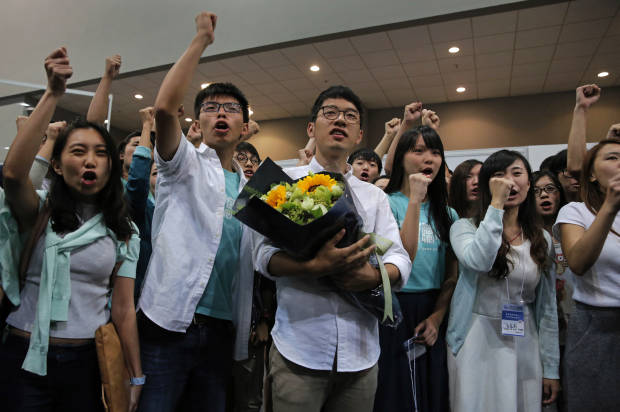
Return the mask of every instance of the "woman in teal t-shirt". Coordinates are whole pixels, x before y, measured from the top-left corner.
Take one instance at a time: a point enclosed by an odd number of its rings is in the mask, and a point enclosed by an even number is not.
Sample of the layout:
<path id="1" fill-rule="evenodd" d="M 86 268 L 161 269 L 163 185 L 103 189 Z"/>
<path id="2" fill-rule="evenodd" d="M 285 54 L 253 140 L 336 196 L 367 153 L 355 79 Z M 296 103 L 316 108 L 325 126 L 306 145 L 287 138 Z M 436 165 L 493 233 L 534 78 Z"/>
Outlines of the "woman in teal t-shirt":
<path id="1" fill-rule="evenodd" d="M 403 134 L 396 149 L 391 178 L 385 190 L 388 195 L 391 208 L 400 229 L 401 239 L 413 262 L 411 275 L 407 283 L 397 295 L 403 312 L 403 322 L 396 328 L 380 327 L 381 355 L 379 361 L 379 382 L 375 402 L 375 411 L 448 411 L 448 379 L 446 359 L 445 328 L 442 324 L 456 283 L 457 265 L 449 246 L 449 226 L 459 217 L 447 204 L 447 186 L 444 177 L 445 162 L 443 146 L 439 135 L 430 127 L 422 126 Z M 418 348 L 426 348 L 426 353 L 416 358 L 411 351 L 405 349 L 407 340 L 414 337 Z"/>

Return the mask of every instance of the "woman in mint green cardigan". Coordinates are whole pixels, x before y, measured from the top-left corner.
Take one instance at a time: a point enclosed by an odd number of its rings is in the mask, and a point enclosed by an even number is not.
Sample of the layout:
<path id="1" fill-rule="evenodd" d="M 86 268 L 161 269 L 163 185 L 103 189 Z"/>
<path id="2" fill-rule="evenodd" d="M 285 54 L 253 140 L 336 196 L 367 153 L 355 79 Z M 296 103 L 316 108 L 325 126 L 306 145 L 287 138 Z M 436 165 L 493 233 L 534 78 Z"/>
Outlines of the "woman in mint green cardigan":
<path id="1" fill-rule="evenodd" d="M 531 171 L 527 160 L 518 152 L 502 150 L 490 156 L 481 167 L 479 182 L 481 207 L 478 216 L 470 219 L 460 219 L 452 225 L 450 233 L 451 244 L 459 263 L 459 278 L 452 300 L 447 334 L 451 408 L 453 412 L 468 411 L 541 411 L 541 404 L 554 402 L 559 389 L 558 378 L 559 351 L 555 288 L 550 273 L 553 263 L 553 250 L 550 237 L 537 219 L 531 180 Z"/>

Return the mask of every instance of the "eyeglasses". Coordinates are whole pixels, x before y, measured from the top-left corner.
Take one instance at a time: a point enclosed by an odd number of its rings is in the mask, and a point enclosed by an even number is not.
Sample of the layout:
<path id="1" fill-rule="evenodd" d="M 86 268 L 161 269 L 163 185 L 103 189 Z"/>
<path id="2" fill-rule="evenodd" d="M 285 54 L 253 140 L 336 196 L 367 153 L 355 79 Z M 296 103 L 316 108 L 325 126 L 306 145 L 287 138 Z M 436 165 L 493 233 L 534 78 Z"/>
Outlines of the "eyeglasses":
<path id="1" fill-rule="evenodd" d="M 319 109 L 323 111 L 322 112 L 324 117 L 329 120 L 334 120 L 338 119 L 341 112 L 344 114 L 344 118 L 347 123 L 354 124 L 360 122 L 360 115 L 358 111 L 353 109 L 340 110 L 337 106 L 324 106 Z"/>
<path id="2" fill-rule="evenodd" d="M 247 162 L 248 158 L 252 164 L 256 166 L 260 164 L 260 160 L 258 158 L 254 157 L 247 158 L 249 157 L 244 154 L 240 153 L 236 156 L 237 161 L 242 164 L 244 164 Z"/>
<path id="3" fill-rule="evenodd" d="M 221 107 L 223 107 L 226 113 L 232 113 L 236 114 L 241 113 L 242 108 L 240 104 L 235 102 L 231 102 L 221 103 L 210 101 L 208 101 L 201 104 L 200 109 L 202 112 L 211 113 L 218 113 Z"/>
<path id="4" fill-rule="evenodd" d="M 549 184 L 545 186 L 541 188 L 542 187 L 536 187 L 534 188 L 534 192 L 535 196 L 541 196 L 543 191 L 548 194 L 552 194 L 557 193 L 558 189 L 555 185 Z"/>

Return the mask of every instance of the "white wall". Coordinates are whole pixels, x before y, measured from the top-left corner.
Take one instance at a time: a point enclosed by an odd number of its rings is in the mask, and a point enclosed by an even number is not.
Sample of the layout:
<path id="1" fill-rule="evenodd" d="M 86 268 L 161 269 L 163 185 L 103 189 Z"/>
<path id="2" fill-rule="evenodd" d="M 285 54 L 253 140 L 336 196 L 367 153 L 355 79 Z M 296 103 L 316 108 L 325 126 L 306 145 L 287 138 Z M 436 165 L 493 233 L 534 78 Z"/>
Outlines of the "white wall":
<path id="1" fill-rule="evenodd" d="M 75 74 L 72 81 L 82 81 L 100 77 L 105 56 L 117 53 L 123 56 L 123 73 L 175 62 L 195 33 L 194 16 L 205 8 L 219 16 L 215 43 L 208 49 L 208 55 L 214 55 L 341 32 L 512 3 L 518 3 L 524 0 L 386 0 L 214 0 L 210 2 L 195 0 L 30 0 L 2 0 L 1 10 L 3 18 L 0 27 L 0 48 L 3 52 L 0 78 L 39 83 L 44 81 L 43 60 L 56 47 L 64 45 L 68 48 Z M 0 87 L 0 96 L 11 94 Z"/>

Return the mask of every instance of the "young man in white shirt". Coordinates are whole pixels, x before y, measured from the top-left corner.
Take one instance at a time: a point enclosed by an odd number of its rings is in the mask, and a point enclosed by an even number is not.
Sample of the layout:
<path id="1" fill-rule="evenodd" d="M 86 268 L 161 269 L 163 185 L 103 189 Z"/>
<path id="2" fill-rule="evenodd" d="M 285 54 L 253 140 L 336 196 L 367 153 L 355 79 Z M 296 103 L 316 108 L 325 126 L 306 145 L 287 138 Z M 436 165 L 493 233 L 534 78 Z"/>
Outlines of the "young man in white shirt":
<path id="1" fill-rule="evenodd" d="M 217 16 L 204 12 L 196 17 L 197 33 L 185 52 L 166 75 L 155 101 L 156 132 L 157 136 L 155 158 L 158 166 L 157 203 L 153 219 L 152 241 L 153 251 L 146 275 L 139 305 L 139 324 L 141 351 L 146 380 L 139 406 L 140 411 L 225 411 L 227 387 L 231 377 L 233 337 L 233 280 L 244 270 L 252 271 L 251 253 L 242 251 L 247 234 L 232 214 L 232 206 L 240 188 L 246 182 L 241 170 L 233 170 L 233 152 L 242 135 L 247 132 L 248 102 L 241 92 L 230 83 L 216 83 L 197 93 L 194 110 L 204 141 L 196 148 L 183 137 L 177 114 L 202 53 L 213 40 Z"/>
<path id="2" fill-rule="evenodd" d="M 373 315 L 343 299 L 338 290 L 360 291 L 373 289 L 379 285 L 381 277 L 378 269 L 369 263 L 369 257 L 375 246 L 368 246 L 368 235 L 349 247 L 341 248 L 334 247 L 344 234 L 344 229 L 323 246 L 312 260 L 298 261 L 260 237 L 255 250 L 255 269 L 276 280 L 278 305 L 275 325 L 272 332 L 274 343 L 270 355 L 270 374 L 274 412 L 372 411 L 377 381 L 377 361 L 380 355 L 377 320 Z M 362 230 L 367 233 L 374 232 L 392 241 L 393 245 L 383 257 L 391 283 L 397 288 L 406 283 L 412 264 L 401 243 L 398 228 L 390 209 L 386 194 L 378 188 L 354 177 L 346 161 L 349 154 L 362 138 L 361 122 L 363 114 L 361 100 L 347 87 L 333 86 L 321 93 L 315 102 L 307 129 L 308 137 L 316 139 L 316 153 L 309 165 L 291 168 L 284 170 L 294 179 L 322 171 L 336 172 L 344 175 L 353 192 L 355 205 L 363 223 Z M 333 283 L 325 282 L 328 277 Z"/>

